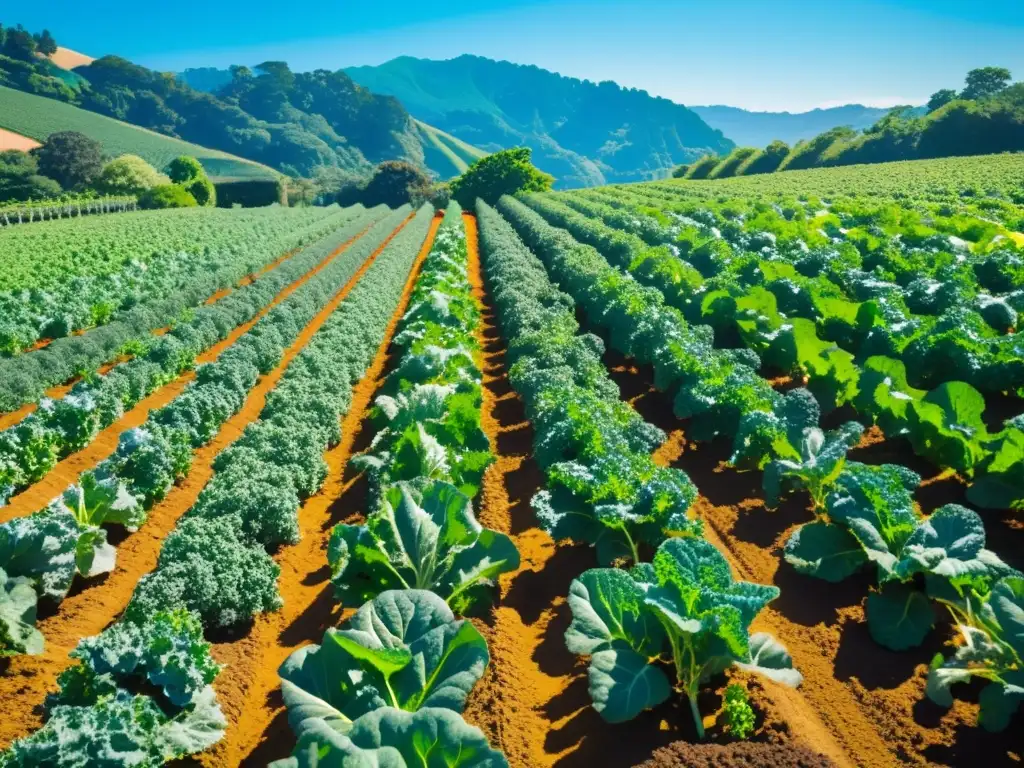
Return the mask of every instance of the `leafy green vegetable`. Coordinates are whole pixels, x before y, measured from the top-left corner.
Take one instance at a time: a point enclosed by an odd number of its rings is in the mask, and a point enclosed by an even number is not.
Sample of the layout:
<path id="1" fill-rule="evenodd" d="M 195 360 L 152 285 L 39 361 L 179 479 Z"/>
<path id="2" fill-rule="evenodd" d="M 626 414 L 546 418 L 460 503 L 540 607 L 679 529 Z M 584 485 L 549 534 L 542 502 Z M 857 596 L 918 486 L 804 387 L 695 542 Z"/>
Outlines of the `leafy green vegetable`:
<path id="1" fill-rule="evenodd" d="M 628 572 L 616 569 L 591 569 L 572 582 L 569 600 L 574 619 L 565 635 L 569 651 L 591 657 L 588 672 L 591 696 L 596 710 L 609 722 L 624 722 L 668 699 L 673 686 L 665 672 L 666 663 L 675 671 L 675 689 L 688 698 L 698 734 L 703 738 L 703 725 L 696 701 L 700 685 L 734 665 L 795 687 L 802 680 L 785 649 L 767 634 L 749 634 L 749 626 L 761 609 L 779 594 L 775 587 L 733 581 L 726 558 L 704 539 L 684 538 L 667 540 L 659 548 L 652 564 L 639 565 Z"/>
<path id="2" fill-rule="evenodd" d="M 59 679 L 60 691 L 51 703 L 85 706 L 96 702 L 100 696 L 113 693 L 117 687 L 126 687 L 130 678 L 140 678 L 159 688 L 165 698 L 176 707 L 186 707 L 212 683 L 222 667 L 210 657 L 210 645 L 204 642 L 201 623 L 197 616 L 181 609 L 155 613 L 142 623 L 118 622 L 98 636 L 82 639 L 70 655 L 81 663 L 64 670 Z"/>
<path id="3" fill-rule="evenodd" d="M 951 657 L 945 659 L 940 652 L 933 660 L 928 674 L 927 695 L 937 704 L 948 707 L 953 705 L 952 686 L 957 683 L 968 682 L 975 677 L 988 681 L 980 695 L 979 725 L 990 731 L 1000 731 L 1007 728 L 1012 717 L 1024 699 L 1024 577 L 1018 575 L 1005 578 L 995 584 L 989 597 L 971 619 L 971 623 L 959 623 L 962 642 Z"/>
<path id="4" fill-rule="evenodd" d="M 279 669 L 290 725 L 300 738 L 313 723 L 326 721 L 331 728 L 342 728 L 363 715 L 385 706 L 412 712 L 425 707 L 441 707 L 461 713 L 470 690 L 483 673 L 489 659 L 485 640 L 467 620 L 458 620 L 441 597 L 423 590 L 396 590 L 383 593 L 361 607 L 340 629 L 328 629 L 320 646 L 306 646 L 293 653 Z"/>
<path id="5" fill-rule="evenodd" d="M 764 470 L 763 483 L 767 505 L 772 508 L 778 505 L 783 488 L 800 488 L 808 490 L 815 512 L 824 512 L 827 495 L 845 467 L 847 451 L 858 443 L 864 427 L 855 422 L 847 422 L 837 429 L 826 433 L 817 427 L 804 428 L 800 443 L 800 460 L 778 459 L 771 462 Z"/>
<path id="6" fill-rule="evenodd" d="M 482 527 L 474 516 L 470 499 L 449 483 L 429 480 L 418 484 L 399 483 L 390 487 L 376 510 L 362 526 L 340 524 L 333 530 L 328 548 L 328 559 L 339 598 L 344 602 L 365 601 L 389 589 L 425 589 L 439 595 L 458 613 L 462 614 L 479 599 L 484 598 L 499 574 L 516 569 L 520 563 L 518 551 L 509 536 Z"/>
<path id="7" fill-rule="evenodd" d="M 738 684 L 730 684 L 726 689 L 724 698 L 723 711 L 724 726 L 729 733 L 737 739 L 747 739 L 753 732 L 755 725 L 755 714 L 750 704 L 746 688 Z"/>
<path id="8" fill-rule="evenodd" d="M 509 768 L 503 754 L 490 748 L 484 735 L 451 710 L 429 707 L 411 713 L 392 708 L 382 708 L 362 716 L 349 726 L 338 727 L 325 721 L 314 721 L 299 739 L 293 757 L 271 763 L 272 768 Z"/>
<path id="9" fill-rule="evenodd" d="M 46 724 L 30 736 L 13 743 L 7 752 L 0 754 L 0 768 L 150 768 L 205 749 L 221 739 L 227 723 L 211 686 L 197 695 L 191 706 L 174 715 L 168 715 L 148 696 L 119 690 L 113 695 L 100 697 L 94 705 L 82 707 L 62 705 L 54 707 Z"/>
<path id="10" fill-rule="evenodd" d="M 37 602 L 38 597 L 30 579 L 23 577 L 8 577 L 5 571 L 0 567 L 0 657 L 22 654 L 36 655 L 42 652 L 44 640 L 42 635 L 35 627 Z"/>

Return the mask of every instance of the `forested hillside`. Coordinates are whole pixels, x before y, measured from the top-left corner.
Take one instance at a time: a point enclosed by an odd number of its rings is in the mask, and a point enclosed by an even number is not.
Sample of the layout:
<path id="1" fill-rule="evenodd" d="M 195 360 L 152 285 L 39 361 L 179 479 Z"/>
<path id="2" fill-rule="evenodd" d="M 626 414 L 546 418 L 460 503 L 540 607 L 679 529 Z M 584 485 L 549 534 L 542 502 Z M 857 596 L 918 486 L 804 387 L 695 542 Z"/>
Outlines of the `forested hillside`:
<path id="1" fill-rule="evenodd" d="M 386 160 L 402 159 L 423 167 L 424 155 L 417 128 L 403 106 L 394 97 L 377 95 L 358 85 L 342 72 L 322 70 L 293 74 L 286 63 L 269 61 L 255 68 L 232 67 L 229 80 L 217 94 L 203 92 L 170 75 L 142 67 L 118 56 L 105 56 L 67 73 L 39 55 L 56 49 L 55 41 L 17 27 L 4 30 L 0 44 L 0 85 L 59 100 L 167 135 L 260 162 L 295 176 L 310 176 L 319 168 L 335 169 L 351 176 L 368 176 L 374 164 Z"/>
<path id="2" fill-rule="evenodd" d="M 612 82 L 595 83 L 562 76 L 533 66 L 524 66 L 467 55 L 441 62 L 402 56 L 377 67 L 353 67 L 345 70 L 354 80 L 374 92 L 396 96 L 415 117 L 487 151 L 521 145 L 532 147 L 536 166 L 556 177 L 559 187 L 568 188 L 663 177 L 674 164 L 696 159 L 704 154 L 729 152 L 734 144 L 691 111 L 668 100 L 650 96 L 646 91 L 623 88 Z"/>

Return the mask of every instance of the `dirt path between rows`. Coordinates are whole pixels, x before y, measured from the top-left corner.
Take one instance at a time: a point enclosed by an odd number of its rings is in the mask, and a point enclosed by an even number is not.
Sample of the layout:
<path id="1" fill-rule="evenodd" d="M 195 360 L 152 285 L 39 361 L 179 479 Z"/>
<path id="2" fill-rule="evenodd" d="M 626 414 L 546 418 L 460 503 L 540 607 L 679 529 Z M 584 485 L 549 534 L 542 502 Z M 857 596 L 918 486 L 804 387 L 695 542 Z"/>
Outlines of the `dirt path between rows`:
<path id="1" fill-rule="evenodd" d="M 80 474 L 107 458 L 116 450 L 121 432 L 144 424 L 152 410 L 161 408 L 177 397 L 194 378 L 195 372 L 190 369 L 170 383 L 156 389 L 114 423 L 99 432 L 88 446 L 64 458 L 40 481 L 12 497 L 8 505 L 0 509 L 0 523 L 35 512 L 44 507 L 78 478 Z M 334 250 L 309 271 L 283 289 L 261 310 L 250 320 L 236 327 L 226 338 L 212 346 L 196 358 L 196 365 L 213 362 L 270 311 L 331 262 L 367 231 L 369 226 Z"/>
<path id="2" fill-rule="evenodd" d="M 261 276 L 274 269 L 304 249 L 300 247 L 287 252 L 272 262 L 245 276 L 235 285 L 218 290 L 203 302 L 202 306 L 212 305 L 239 289 L 249 285 Z M 37 409 L 38 403 L 28 403 L 20 408 L 0 415 L 0 430 L 4 430 L 18 423 Z M 67 382 L 47 389 L 44 393 L 44 397 L 52 399 L 60 399 L 70 392 L 81 378 L 76 376 Z M 105 375 L 117 365 L 130 359 L 130 356 L 122 356 L 100 366 L 97 370 L 97 375 Z M 150 331 L 150 335 L 158 337 L 166 334 L 170 329 L 170 325 Z M 49 339 L 34 345 L 31 351 L 36 351 L 44 348 L 55 340 Z M 71 335 L 82 335 L 83 331 Z"/>
<path id="3" fill-rule="evenodd" d="M 214 644 L 213 655 L 218 661 L 227 665 L 214 684 L 229 726 L 223 739 L 195 760 L 205 766 L 266 765 L 270 760 L 288 756 L 294 742 L 280 695 L 279 666 L 295 649 L 310 643 L 318 643 L 326 629 L 339 623 L 343 611 L 334 598 L 325 551 L 333 526 L 358 516 L 365 510 L 367 485 L 348 466 L 349 457 L 373 436 L 365 429 L 364 420 L 388 367 L 391 341 L 401 316 L 405 313 L 421 264 L 429 252 L 441 220 L 440 213 L 434 217 L 422 247 L 412 267 L 401 298 L 372 364 L 354 389 L 350 408 L 342 423 L 342 441 L 325 454 L 329 474 L 319 492 L 305 501 L 299 512 L 301 540 L 298 544 L 282 548 L 275 558 L 281 569 L 278 585 L 285 604 L 279 611 L 260 615 L 244 637 Z"/>
<path id="4" fill-rule="evenodd" d="M 47 692 L 55 690 L 57 675 L 71 663 L 68 654 L 82 638 L 97 634 L 112 622 L 126 606 L 139 579 L 155 567 L 163 541 L 178 520 L 194 503 L 213 474 L 212 464 L 216 456 L 238 438 L 248 423 L 258 418 L 267 397 L 291 362 L 352 289 L 381 250 L 381 246 L 310 322 L 287 350 L 276 368 L 260 380 L 249 394 L 241 410 L 225 422 L 213 440 L 195 452 L 190 473 L 161 502 L 154 506 L 145 525 L 118 544 L 117 566 L 114 571 L 88 582 L 79 580 L 54 614 L 40 619 L 37 626 L 46 640 L 44 652 L 36 656 L 20 656 L 0 661 L 0 700 L 5 704 L 4 717 L 0 719 L 0 750 L 15 739 L 24 736 L 41 725 L 41 706 Z M 311 276 L 312 272 L 286 290 L 290 293 Z M 407 218 L 389 237 L 385 244 L 406 225 Z M 336 251 L 335 256 L 346 248 L 347 244 Z"/>

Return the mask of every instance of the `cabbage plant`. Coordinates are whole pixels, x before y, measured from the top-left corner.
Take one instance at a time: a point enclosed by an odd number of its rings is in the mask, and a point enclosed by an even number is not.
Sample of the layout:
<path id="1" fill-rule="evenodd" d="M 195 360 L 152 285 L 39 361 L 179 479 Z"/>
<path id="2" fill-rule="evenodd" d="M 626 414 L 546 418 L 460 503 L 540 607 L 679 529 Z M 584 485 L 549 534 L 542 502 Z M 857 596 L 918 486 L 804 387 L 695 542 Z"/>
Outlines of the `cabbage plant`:
<path id="1" fill-rule="evenodd" d="M 796 686 L 803 680 L 783 646 L 766 633 L 750 633 L 750 625 L 759 612 L 780 593 L 776 587 L 733 580 L 726 558 L 706 540 L 695 538 L 668 539 L 659 548 L 652 563 L 639 565 L 628 571 L 611 568 L 590 569 L 573 581 L 568 599 L 574 618 L 565 635 L 569 651 L 591 657 L 588 668 L 589 690 L 595 708 L 608 723 L 625 722 L 667 700 L 674 691 L 687 698 L 699 738 L 704 738 L 704 727 L 696 699 L 702 685 L 731 667 L 757 672 L 786 685 Z"/>

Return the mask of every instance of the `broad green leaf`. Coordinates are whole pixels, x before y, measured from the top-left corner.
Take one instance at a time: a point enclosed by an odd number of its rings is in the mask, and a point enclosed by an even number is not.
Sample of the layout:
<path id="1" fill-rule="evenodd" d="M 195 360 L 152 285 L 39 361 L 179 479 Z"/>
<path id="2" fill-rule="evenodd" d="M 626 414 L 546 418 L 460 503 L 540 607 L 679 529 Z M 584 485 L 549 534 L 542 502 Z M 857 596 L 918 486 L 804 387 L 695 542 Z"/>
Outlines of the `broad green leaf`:
<path id="1" fill-rule="evenodd" d="M 843 580 L 867 563 L 868 559 L 860 542 L 847 530 L 840 526 L 819 521 L 815 521 L 799 527 L 791 535 L 785 546 L 785 559 L 799 572 L 835 583 Z"/>
<path id="2" fill-rule="evenodd" d="M 44 643 L 43 635 L 35 628 L 37 603 L 38 597 L 30 579 L 23 577 L 8 577 L 5 571 L 0 567 L 0 657 L 23 654 L 36 655 L 42 652 Z"/>
<path id="3" fill-rule="evenodd" d="M 429 589 L 449 601 L 462 612 L 483 596 L 501 573 L 516 569 L 519 564 L 518 550 L 508 536 L 482 527 L 474 516 L 470 500 L 452 485 L 437 481 L 427 481 L 415 484 L 398 483 L 387 490 L 378 509 L 371 514 L 365 526 L 338 526 L 332 534 L 328 555 L 339 596 L 368 599 L 385 590 L 402 588 Z"/>
<path id="4" fill-rule="evenodd" d="M 983 688 L 979 698 L 980 709 L 978 722 L 986 731 L 997 732 L 1004 730 L 1009 726 L 1011 719 L 1024 700 L 1024 670 L 1018 670 L 1007 673 L 1003 684 L 991 683 Z"/>
<path id="5" fill-rule="evenodd" d="M 783 646 L 768 633 L 756 633 L 750 637 L 749 645 L 750 649 L 749 660 L 736 662 L 736 666 L 746 671 L 759 673 L 779 683 L 792 687 L 796 687 L 801 683 L 803 678 L 800 672 L 794 669 L 792 658 Z"/>
<path id="6" fill-rule="evenodd" d="M 508 768 L 508 763 L 501 753 L 491 748 L 480 730 L 468 724 L 457 714 L 445 709 L 427 708 L 411 713 L 389 708 L 382 708 L 363 716 L 342 732 L 335 730 L 322 721 L 314 721 L 301 736 L 291 758 L 271 763 L 272 768 Z"/>
<path id="7" fill-rule="evenodd" d="M 591 655 L 601 650 L 610 648 L 615 641 L 623 641 L 644 657 L 655 657 L 662 651 L 666 640 L 661 624 L 644 607 L 645 590 L 628 572 L 619 569 L 589 569 L 571 583 L 568 600 L 574 618 L 566 633 L 566 645 L 571 652 L 582 655 Z"/>
<path id="8" fill-rule="evenodd" d="M 474 627 L 466 620 L 457 620 L 443 600 L 432 593 L 419 590 L 386 591 L 360 608 L 340 629 L 328 629 L 321 646 L 307 646 L 292 654 L 280 668 L 284 697 L 293 729 L 300 735 L 309 719 L 322 719 L 337 728 L 377 708 L 389 706 L 414 711 L 422 707 L 439 706 L 460 712 L 470 691 L 488 663 L 486 643 Z"/>
<path id="9" fill-rule="evenodd" d="M 911 585 L 896 582 L 892 582 L 885 585 L 880 592 L 872 592 L 867 598 L 867 617 L 869 630 L 873 639 L 880 644 L 892 650 L 899 651 L 919 646 L 934 624 L 934 612 L 930 602 L 925 594 Z"/>
<path id="10" fill-rule="evenodd" d="M 671 686 L 664 672 L 635 651 L 625 642 L 617 640 L 610 647 L 596 652 L 592 655 L 588 670 L 589 692 L 595 709 L 609 723 L 619 723 L 631 720 L 645 710 L 653 708 L 668 699 L 671 693 Z"/>

